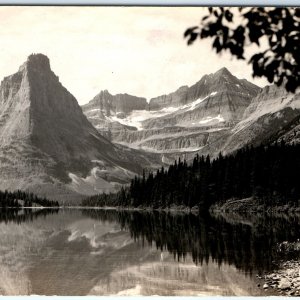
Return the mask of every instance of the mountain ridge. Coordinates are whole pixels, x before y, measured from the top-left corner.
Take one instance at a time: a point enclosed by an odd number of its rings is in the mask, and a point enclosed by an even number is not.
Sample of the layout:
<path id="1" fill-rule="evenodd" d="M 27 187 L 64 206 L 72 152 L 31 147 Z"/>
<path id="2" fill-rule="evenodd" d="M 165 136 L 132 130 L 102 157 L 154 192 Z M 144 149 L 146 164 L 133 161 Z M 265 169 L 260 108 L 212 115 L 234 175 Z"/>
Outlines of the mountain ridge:
<path id="1" fill-rule="evenodd" d="M 225 132 L 241 119 L 244 112 L 251 100 L 262 89 L 244 79 L 239 79 L 230 73 L 228 69 L 222 68 L 215 73 L 206 75 L 190 87 L 186 85 L 178 88 L 175 92 L 150 99 L 148 109 L 133 111 L 126 115 L 108 115 L 102 112 L 101 117 L 99 113 L 100 107 L 93 107 L 93 110 L 86 110 L 87 105 L 83 106 L 83 110 L 87 117 L 100 132 L 108 137 L 113 142 L 128 146 L 137 149 L 143 149 L 148 151 L 166 153 L 174 152 L 195 151 L 203 147 L 208 139 L 212 139 L 219 138 L 219 131 L 221 130 Z M 182 131 L 184 137 L 172 136 L 171 132 L 176 133 Z M 194 130 L 199 130 L 197 135 Z"/>
<path id="2" fill-rule="evenodd" d="M 141 172 L 143 168 L 158 161 L 159 157 L 150 156 L 144 157 L 143 153 L 113 144 L 99 133 L 91 124 L 83 113 L 74 96 L 60 83 L 58 78 L 51 69 L 49 60 L 45 55 L 35 54 L 28 57 L 27 61 L 19 68 L 18 72 L 4 79 L 0 87 L 0 147 L 1 151 L 0 160 L 0 189 L 33 189 L 38 194 L 55 196 L 55 190 L 62 190 L 58 193 L 74 195 L 105 191 L 113 191 L 121 184 L 127 183 L 137 173 Z"/>

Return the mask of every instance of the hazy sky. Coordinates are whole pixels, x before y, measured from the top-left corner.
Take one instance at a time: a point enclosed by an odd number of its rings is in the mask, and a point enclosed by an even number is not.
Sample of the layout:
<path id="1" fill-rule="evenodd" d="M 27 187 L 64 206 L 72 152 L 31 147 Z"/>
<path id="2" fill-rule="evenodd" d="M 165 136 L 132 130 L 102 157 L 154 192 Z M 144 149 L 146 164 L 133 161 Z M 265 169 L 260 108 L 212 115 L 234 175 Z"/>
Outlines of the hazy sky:
<path id="1" fill-rule="evenodd" d="M 210 40 L 200 40 L 192 46 L 187 46 L 182 34 L 186 28 L 198 24 L 205 8 L 135 7 L 0 7 L 0 78 L 15 73 L 30 53 L 43 53 L 49 57 L 52 70 L 58 75 L 62 83 L 78 100 L 80 104 L 84 104 L 93 98 L 100 90 L 107 89 L 113 94 L 120 93 L 127 93 L 148 98 L 171 92 L 183 85 L 191 85 L 198 81 L 204 74 L 212 73 L 225 66 L 236 76 L 240 78 L 245 78 L 261 86 L 267 83 L 263 80 L 254 80 L 251 76 L 251 67 L 244 61 L 233 60 L 230 55 L 218 55 L 212 52 Z"/>

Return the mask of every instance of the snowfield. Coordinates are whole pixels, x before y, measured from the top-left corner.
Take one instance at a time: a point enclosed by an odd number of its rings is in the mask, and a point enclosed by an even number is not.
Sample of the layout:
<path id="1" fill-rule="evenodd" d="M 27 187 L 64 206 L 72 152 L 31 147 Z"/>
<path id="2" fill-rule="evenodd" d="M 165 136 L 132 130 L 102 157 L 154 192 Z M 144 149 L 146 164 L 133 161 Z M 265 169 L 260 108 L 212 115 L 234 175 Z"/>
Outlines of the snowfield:
<path id="1" fill-rule="evenodd" d="M 216 121 L 220 123 L 225 121 L 225 119 L 219 114 L 218 116 L 214 117 L 209 116 L 199 121 L 199 124 L 206 124 L 211 123 Z"/>
<path id="2" fill-rule="evenodd" d="M 103 163 L 101 167 L 97 166 L 93 168 L 88 176 L 84 178 L 80 177 L 73 173 L 68 174 L 72 181 L 72 182 L 67 185 L 72 190 L 80 194 L 87 195 L 92 195 L 100 193 L 105 193 L 116 192 L 122 183 L 123 182 L 118 182 L 112 181 L 113 178 L 117 178 L 120 180 L 125 182 L 128 181 L 136 175 L 136 174 L 123 168 L 119 166 L 110 167 L 108 166 L 103 167 Z"/>
<path id="3" fill-rule="evenodd" d="M 121 123 L 123 125 L 136 127 L 139 130 L 143 130 L 143 122 L 146 120 L 153 119 L 169 115 L 176 112 L 181 111 L 179 112 L 190 111 L 196 109 L 199 104 L 211 97 L 214 97 L 218 92 L 212 92 L 212 93 L 203 98 L 199 98 L 192 102 L 178 107 L 169 107 L 154 111 L 142 110 L 135 110 L 130 113 L 127 117 L 123 118 L 118 117 L 118 113 L 111 112 L 111 116 L 106 118 L 107 120 Z M 212 119 L 218 119 L 222 118 L 218 116 Z M 100 109 L 95 109 L 90 111 L 90 112 L 99 110 Z M 206 121 L 202 121 L 205 123 L 210 122 L 210 120 Z M 202 124 L 201 122 L 198 123 Z M 218 121 L 221 122 L 223 121 Z"/>

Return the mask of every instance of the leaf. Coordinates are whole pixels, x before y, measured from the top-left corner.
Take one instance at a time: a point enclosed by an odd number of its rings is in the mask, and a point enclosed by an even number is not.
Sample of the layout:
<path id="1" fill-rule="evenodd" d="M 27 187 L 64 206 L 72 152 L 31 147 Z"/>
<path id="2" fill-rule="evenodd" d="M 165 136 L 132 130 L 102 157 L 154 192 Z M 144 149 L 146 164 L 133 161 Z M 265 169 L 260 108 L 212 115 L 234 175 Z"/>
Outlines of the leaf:
<path id="1" fill-rule="evenodd" d="M 190 34 L 190 37 L 187 42 L 188 44 L 189 45 L 190 45 L 195 41 L 198 36 L 198 34 L 193 32 Z"/>
<path id="2" fill-rule="evenodd" d="M 222 47 L 220 43 L 220 41 L 219 37 L 216 37 L 214 41 L 212 46 L 214 47 L 212 48 L 216 48 L 217 53 L 219 53 L 221 51 Z"/>
<path id="3" fill-rule="evenodd" d="M 228 22 L 232 22 L 233 16 L 233 14 L 228 10 L 226 10 L 225 13 L 225 17 Z"/>
<path id="4" fill-rule="evenodd" d="M 250 62 L 257 62 L 261 59 L 263 58 L 263 53 L 258 53 L 254 55 L 250 58 Z"/>
<path id="5" fill-rule="evenodd" d="M 184 36 L 185 38 L 190 35 L 197 29 L 200 28 L 198 26 L 194 26 L 194 27 L 189 28 L 184 32 Z"/>
<path id="6" fill-rule="evenodd" d="M 202 25 L 189 28 L 184 34 L 184 38 L 188 38 L 188 45 L 192 44 L 198 36 L 202 39 L 210 37 L 213 39 L 212 46 L 217 53 L 223 50 L 228 49 L 232 55 L 239 59 L 245 59 L 243 55 L 244 53 L 245 41 L 249 40 L 251 44 L 255 44 L 260 46 L 260 38 L 265 37 L 268 43 L 265 49 L 259 53 L 254 54 L 248 62 L 252 64 L 253 72 L 253 76 L 265 77 L 271 82 L 280 83 L 284 80 L 287 91 L 294 91 L 300 84 L 300 8 L 284 7 L 267 8 L 260 6 L 261 7 L 239 8 L 234 14 L 231 8 L 208 7 L 209 15 L 203 17 Z M 234 29 L 228 26 L 224 25 L 224 19 L 228 22 L 233 22 L 236 18 L 241 20 L 241 24 Z"/>
<path id="7" fill-rule="evenodd" d="M 267 78 L 270 83 L 272 83 L 274 78 L 274 73 L 271 71 L 269 71 L 266 75 Z"/>

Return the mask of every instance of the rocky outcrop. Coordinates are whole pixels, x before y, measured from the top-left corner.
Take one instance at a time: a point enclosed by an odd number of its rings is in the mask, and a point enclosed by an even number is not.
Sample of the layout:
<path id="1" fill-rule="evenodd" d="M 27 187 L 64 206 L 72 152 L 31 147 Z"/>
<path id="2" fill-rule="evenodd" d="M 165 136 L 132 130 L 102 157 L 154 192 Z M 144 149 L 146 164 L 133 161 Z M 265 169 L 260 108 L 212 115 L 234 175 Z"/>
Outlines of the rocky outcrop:
<path id="1" fill-rule="evenodd" d="M 230 92 L 231 95 L 237 95 L 242 98 L 251 98 L 257 94 L 260 89 L 255 85 L 251 83 L 244 79 L 241 80 L 232 75 L 226 68 L 223 68 L 216 72 L 216 73 L 203 76 L 200 81 L 190 87 L 186 86 L 181 87 L 176 91 L 172 93 L 167 95 L 163 95 L 155 98 L 150 99 L 149 108 L 151 110 L 156 110 L 164 108 L 170 106 L 176 107 L 184 105 L 192 102 L 198 99 L 204 98 L 213 93 L 217 92 L 221 94 Z"/>
<path id="2" fill-rule="evenodd" d="M 264 276 L 266 281 L 265 288 L 273 289 L 279 291 L 279 294 L 287 296 L 300 296 L 300 278 L 299 269 L 300 265 L 299 260 L 295 260 L 291 260 L 285 261 L 280 263 L 278 270 L 277 270 L 272 273 L 267 274 Z M 297 248 L 292 252 L 299 253 L 299 243 L 289 243 L 286 241 L 278 245 L 287 244 L 285 245 L 293 244 Z"/>
<path id="3" fill-rule="evenodd" d="M 115 134 L 113 140 L 118 143 L 128 146 L 135 149 L 149 149 L 149 151 L 162 153 L 193 152 L 199 150 L 208 144 L 206 143 L 212 143 L 223 136 L 230 128 L 226 127 L 215 128 L 211 127 L 196 127 L 192 128 L 178 127 L 165 127 L 167 128 L 155 129 L 150 129 L 138 131 L 124 130 Z"/>
<path id="4" fill-rule="evenodd" d="M 111 95 L 107 90 L 103 90 L 97 95 L 87 104 L 82 106 L 83 111 L 89 111 L 94 109 L 98 109 L 103 115 L 108 116 L 116 114 L 119 115 L 125 115 L 135 110 L 145 110 L 148 106 L 147 102 L 145 98 L 133 96 L 128 94 L 123 94 Z"/>
<path id="5" fill-rule="evenodd" d="M 27 60 L 14 75 L 4 78 L 0 87 L 0 189 L 23 189 L 32 190 L 37 194 L 57 199 L 59 195 L 65 197 L 70 194 L 72 197 L 78 193 L 91 194 L 103 191 L 114 191 L 117 185 L 128 182 L 135 172 L 141 172 L 142 168 L 153 163 L 156 158 L 143 156 L 140 152 L 114 145 L 110 141 L 99 134 L 86 118 L 76 100 L 62 85 L 57 77 L 50 68 L 49 58 L 41 54 L 30 55 Z"/>
<path id="6" fill-rule="evenodd" d="M 283 87 L 279 87 L 272 85 L 264 88 L 257 96 L 253 98 L 250 104 L 244 112 L 242 120 L 232 129 L 232 133 L 224 145 L 222 150 L 225 154 L 236 150 L 246 145 L 257 145 L 263 142 L 271 142 L 275 140 L 275 136 L 280 140 L 280 131 L 282 136 L 287 135 L 286 139 L 291 141 L 293 137 L 297 137 L 296 130 L 296 120 L 300 114 L 300 93 L 298 92 L 295 94 L 287 93 Z M 291 131 L 290 134 L 287 126 L 295 121 L 295 126 L 290 126 Z"/>
<path id="7" fill-rule="evenodd" d="M 283 141 L 288 144 L 292 145 L 293 144 L 299 144 L 300 142 L 300 111 L 297 115 L 295 119 L 294 119 L 280 130 L 273 136 L 270 138 L 269 142 L 273 142 L 276 141 L 280 142 Z"/>
<path id="8" fill-rule="evenodd" d="M 122 119 L 128 115 L 133 111 L 140 110 L 148 110 L 148 104 L 145 98 L 138 97 L 126 94 L 111 95 L 107 90 L 103 90 L 97 95 L 87 104 L 82 106 L 82 110 L 89 120 L 97 129 L 100 133 L 109 139 L 111 139 L 111 135 L 115 132 L 123 129 L 136 130 L 136 128 L 132 126 L 128 126 L 121 123 L 111 118 L 114 117 Z"/>
<path id="9" fill-rule="evenodd" d="M 188 93 L 189 87 L 187 86 L 182 86 L 174 92 L 171 93 L 167 95 L 163 95 L 153 98 L 150 99 L 149 106 L 149 110 L 159 110 L 163 108 L 171 106 L 176 107 L 183 105 L 188 103 Z"/>

